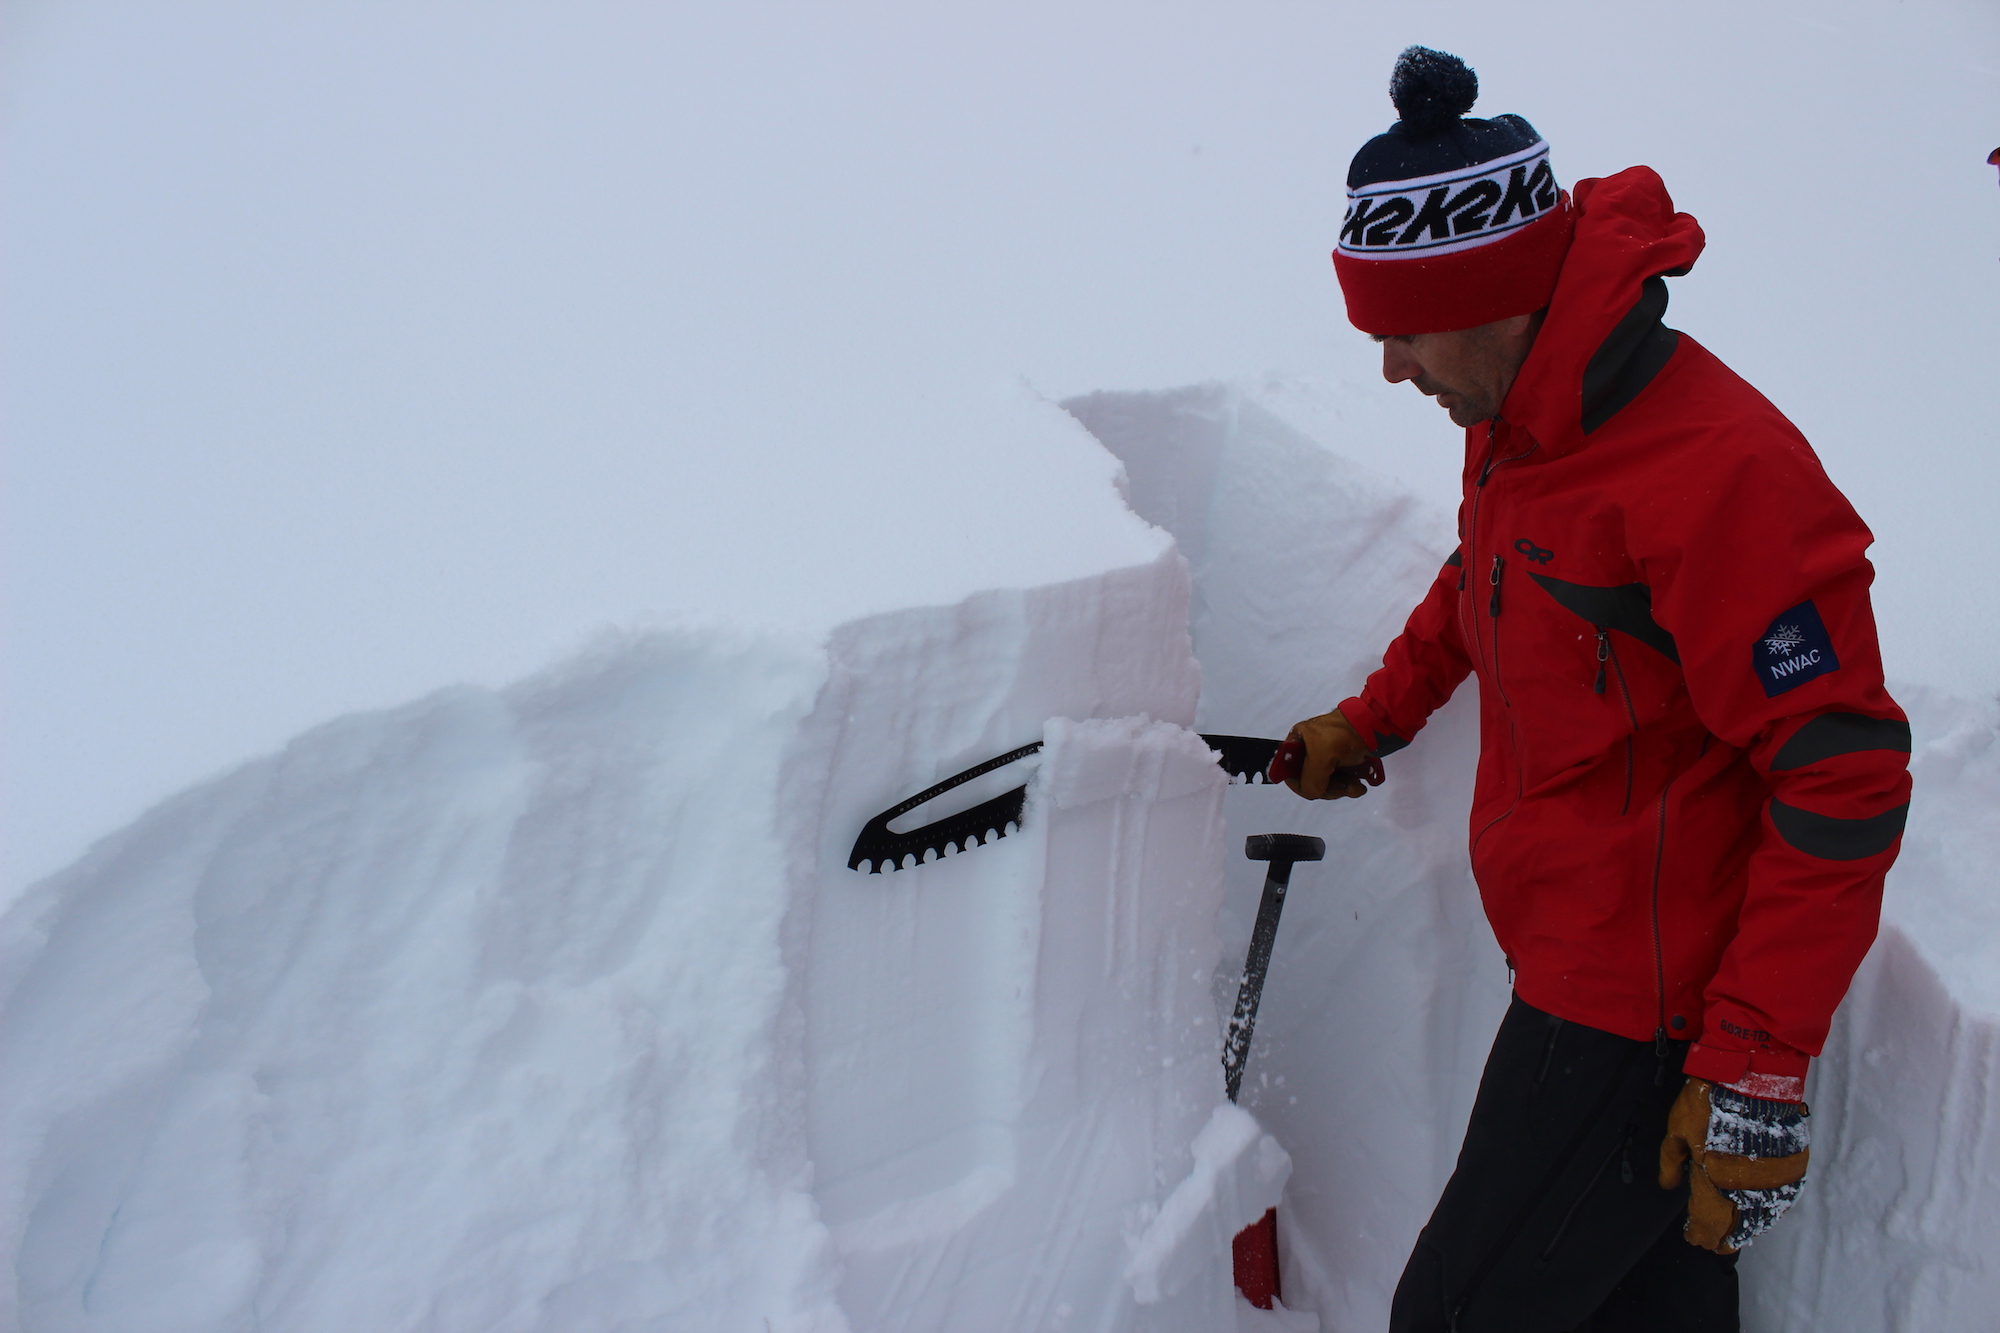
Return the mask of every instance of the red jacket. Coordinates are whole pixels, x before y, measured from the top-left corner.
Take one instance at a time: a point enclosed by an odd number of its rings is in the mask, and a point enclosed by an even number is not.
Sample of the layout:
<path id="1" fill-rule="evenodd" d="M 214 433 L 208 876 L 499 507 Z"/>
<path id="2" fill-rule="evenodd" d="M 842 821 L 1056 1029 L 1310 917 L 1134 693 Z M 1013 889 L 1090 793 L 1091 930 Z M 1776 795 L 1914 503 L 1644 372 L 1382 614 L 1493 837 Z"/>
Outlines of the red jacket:
<path id="1" fill-rule="evenodd" d="M 1873 538 L 1790 421 L 1705 349 L 1662 325 L 1666 275 L 1686 272 L 1704 246 L 1697 222 L 1678 212 L 1648 167 L 1576 185 L 1577 231 L 1542 329 L 1497 419 L 1468 429 L 1460 546 L 1360 694 L 1339 707 L 1383 754 L 1406 744 L 1470 671 L 1479 677 L 1481 751 L 1471 821 L 1471 861 L 1487 914 L 1527 1002 L 1562 1017 L 1640 1040 L 1696 1039 L 1687 1072 L 1792 1097 L 1876 931 L 1884 874 L 1896 855 L 1909 799 L 1909 724 L 1884 688 L 1865 551 Z"/>

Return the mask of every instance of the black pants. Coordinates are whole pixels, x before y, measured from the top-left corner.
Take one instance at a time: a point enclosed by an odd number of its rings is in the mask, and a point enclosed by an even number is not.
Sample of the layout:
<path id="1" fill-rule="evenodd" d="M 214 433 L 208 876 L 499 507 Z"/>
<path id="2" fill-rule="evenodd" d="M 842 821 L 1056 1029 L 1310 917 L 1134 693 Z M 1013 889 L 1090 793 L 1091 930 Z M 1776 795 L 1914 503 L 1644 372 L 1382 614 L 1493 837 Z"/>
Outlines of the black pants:
<path id="1" fill-rule="evenodd" d="M 1484 1071 L 1458 1163 L 1404 1270 L 1392 1303 L 1390 1333 L 1738 1333 L 1736 1261 L 1690 1245 L 1680 1236 L 1688 1192 L 1659 1189 L 1656 1168 L 1667 1115 L 1681 1087 L 1686 1042 L 1669 1042 L 1664 1059 L 1650 1042 L 1634 1041 L 1545 1014 L 1515 997 L 1503 1021 Z"/>

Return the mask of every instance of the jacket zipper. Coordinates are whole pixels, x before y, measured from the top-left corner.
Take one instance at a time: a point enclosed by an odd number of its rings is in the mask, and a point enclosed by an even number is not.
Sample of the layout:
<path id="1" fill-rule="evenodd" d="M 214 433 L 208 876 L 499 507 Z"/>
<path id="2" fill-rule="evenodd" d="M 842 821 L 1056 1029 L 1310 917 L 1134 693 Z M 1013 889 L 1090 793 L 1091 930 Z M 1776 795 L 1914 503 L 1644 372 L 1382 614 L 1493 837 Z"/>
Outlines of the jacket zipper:
<path id="1" fill-rule="evenodd" d="M 1519 454 L 1503 459 L 1496 457 L 1498 417 L 1489 419 L 1488 449 L 1477 479 L 1462 544 L 1459 609 L 1462 631 L 1469 623 L 1476 661 L 1485 661 L 1485 646 L 1477 617 L 1469 608 L 1470 598 L 1463 595 L 1467 585 L 1467 573 L 1478 550 L 1478 516 L 1486 485 L 1496 467 L 1529 456 L 1540 446 L 1534 440 Z M 1510 816 L 1518 806 L 1523 782 L 1517 737 L 1513 736 L 1510 712 L 1510 745 L 1516 773 L 1517 793 L 1515 803 L 1480 829 L 1471 843 L 1470 858 L 1476 865 L 1477 851 L 1487 832 Z M 1505 558 L 1497 556 L 1490 579 L 1493 585 L 1488 618 L 1498 618 L 1500 572 Z M 1499 690 L 1496 625 L 1496 658 L 1493 665 L 1494 685 Z"/>
<path id="2" fill-rule="evenodd" d="M 1465 564 L 1461 568 L 1461 589 L 1465 585 L 1464 572 L 1478 551 L 1478 517 L 1486 485 L 1495 469 L 1500 465 L 1526 458 L 1539 448 L 1539 442 L 1531 439 L 1527 448 L 1517 454 L 1504 458 L 1497 458 L 1497 426 L 1499 417 L 1489 419 L 1488 450 L 1477 478 L 1463 546 Z M 1476 615 L 1465 617 L 1470 619 L 1476 659 L 1484 661 L 1485 650 Z M 1491 578 L 1496 587 L 1489 605 L 1491 618 L 1497 617 L 1499 568 L 1504 558 L 1496 556 L 1496 565 Z M 1461 614 L 1465 612 L 1465 601 L 1461 598 Z M 1497 662 L 1495 668 L 1495 684 L 1498 688 Z"/>
<path id="3" fill-rule="evenodd" d="M 1493 632 L 1492 658 L 1494 686 L 1504 705 L 1511 707 L 1502 680 L 1500 665 L 1500 643 L 1497 623 L 1501 610 L 1501 597 L 1505 560 L 1503 556 L 1495 554 L 1489 578 L 1491 589 L 1488 610 Z"/>
<path id="4" fill-rule="evenodd" d="M 1476 482 L 1467 524 L 1467 532 L 1462 545 L 1463 553 L 1459 587 L 1462 593 L 1467 584 L 1467 574 L 1478 552 L 1477 537 L 1477 520 L 1486 484 L 1494 464 L 1494 456 L 1497 449 L 1497 418 L 1489 420 L 1488 449 Z M 1462 596 L 1460 600 L 1461 629 L 1468 629 L 1475 648 L 1475 659 L 1484 661 L 1484 647 L 1476 615 L 1468 614 L 1468 604 L 1470 599 Z"/>
<path id="5" fill-rule="evenodd" d="M 1669 1054 L 1662 938 L 1660 922 L 1660 889 L 1667 829 L 1667 801 L 1677 774 L 1662 789 L 1659 799 L 1655 863 L 1651 889 L 1651 927 L 1656 971 L 1657 1023 L 1654 1038 L 1656 1061 L 1655 1086 L 1665 1085 L 1666 1065 Z"/>
<path id="6" fill-rule="evenodd" d="M 1629 814 L 1634 784 L 1635 754 L 1635 740 L 1637 728 L 1636 710 L 1631 697 L 1628 684 L 1610 641 L 1608 627 L 1596 626 L 1599 668 L 1593 689 L 1600 695 L 1606 692 L 1606 665 L 1607 660 L 1617 676 L 1631 728 L 1625 740 L 1625 797 L 1620 811 L 1621 816 Z"/>

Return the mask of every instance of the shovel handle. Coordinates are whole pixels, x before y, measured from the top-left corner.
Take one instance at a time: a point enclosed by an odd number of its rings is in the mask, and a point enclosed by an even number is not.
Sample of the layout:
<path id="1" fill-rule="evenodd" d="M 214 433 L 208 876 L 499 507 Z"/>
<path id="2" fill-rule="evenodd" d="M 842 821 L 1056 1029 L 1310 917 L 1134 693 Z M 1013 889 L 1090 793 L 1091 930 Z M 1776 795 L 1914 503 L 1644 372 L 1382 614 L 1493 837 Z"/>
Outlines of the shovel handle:
<path id="1" fill-rule="evenodd" d="M 1306 758 L 1306 745 L 1302 739 L 1295 735 L 1287 737 L 1280 745 L 1266 775 L 1267 781 L 1273 784 L 1297 780 L 1302 777 Z M 1372 787 L 1381 786 L 1386 777 L 1380 758 L 1370 754 L 1364 764 L 1335 768 L 1334 776 L 1363 781 Z"/>

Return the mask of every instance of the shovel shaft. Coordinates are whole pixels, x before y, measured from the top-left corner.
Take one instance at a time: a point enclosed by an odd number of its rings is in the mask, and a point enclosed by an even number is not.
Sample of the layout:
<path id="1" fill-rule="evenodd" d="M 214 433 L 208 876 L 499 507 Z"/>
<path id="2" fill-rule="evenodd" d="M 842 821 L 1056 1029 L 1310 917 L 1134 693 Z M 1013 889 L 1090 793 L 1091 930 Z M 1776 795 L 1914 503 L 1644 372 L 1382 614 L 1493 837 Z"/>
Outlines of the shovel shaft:
<path id="1" fill-rule="evenodd" d="M 1266 877 L 1236 1004 L 1226 1034 L 1223 1058 L 1227 1094 L 1231 1102 L 1236 1102 L 1255 1027 L 1256 1017 L 1292 869 L 1291 861 L 1271 860 Z"/>

